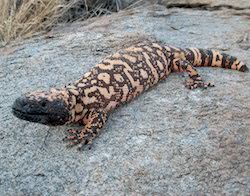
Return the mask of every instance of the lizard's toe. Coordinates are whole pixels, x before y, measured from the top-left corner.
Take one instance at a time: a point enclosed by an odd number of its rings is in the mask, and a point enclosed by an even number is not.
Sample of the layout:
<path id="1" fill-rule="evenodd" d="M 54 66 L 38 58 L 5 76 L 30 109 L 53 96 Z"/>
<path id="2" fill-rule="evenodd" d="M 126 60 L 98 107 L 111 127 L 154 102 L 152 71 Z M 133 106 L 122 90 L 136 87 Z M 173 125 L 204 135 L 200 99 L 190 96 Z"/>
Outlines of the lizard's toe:
<path id="1" fill-rule="evenodd" d="M 66 131 L 70 134 L 77 134 L 78 132 L 79 131 L 74 129 L 70 129 Z"/>
<path id="2" fill-rule="evenodd" d="M 205 82 L 201 80 L 197 80 L 189 79 L 190 80 L 186 80 L 185 83 L 185 87 L 192 90 L 198 88 L 202 88 L 206 89 L 208 87 L 214 87 L 214 84 L 210 82 Z"/>
<path id="3" fill-rule="evenodd" d="M 80 131 L 79 130 L 69 129 L 68 131 L 67 129 L 68 135 L 63 138 L 63 141 L 67 143 L 67 147 L 72 147 L 82 142 L 82 139 L 80 135 Z"/>

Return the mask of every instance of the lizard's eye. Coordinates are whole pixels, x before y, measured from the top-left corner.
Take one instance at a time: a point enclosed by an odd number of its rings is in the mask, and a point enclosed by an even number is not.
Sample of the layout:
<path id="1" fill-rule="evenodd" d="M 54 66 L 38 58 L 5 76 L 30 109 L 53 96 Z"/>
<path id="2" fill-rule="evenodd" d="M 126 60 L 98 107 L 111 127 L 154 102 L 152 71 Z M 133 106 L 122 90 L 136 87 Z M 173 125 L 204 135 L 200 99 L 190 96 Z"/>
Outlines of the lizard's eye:
<path id="1" fill-rule="evenodd" d="M 46 102 L 44 100 L 41 105 L 43 106 L 41 107 L 46 107 Z"/>

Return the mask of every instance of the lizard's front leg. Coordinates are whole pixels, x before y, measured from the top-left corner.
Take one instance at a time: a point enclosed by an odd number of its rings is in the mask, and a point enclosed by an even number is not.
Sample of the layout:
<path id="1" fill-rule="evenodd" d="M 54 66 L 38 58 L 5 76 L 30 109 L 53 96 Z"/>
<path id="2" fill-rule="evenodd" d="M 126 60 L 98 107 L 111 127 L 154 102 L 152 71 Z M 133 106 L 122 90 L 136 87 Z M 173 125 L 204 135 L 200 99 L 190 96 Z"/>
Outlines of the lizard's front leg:
<path id="1" fill-rule="evenodd" d="M 64 141 L 69 142 L 68 146 L 70 147 L 72 146 L 79 145 L 79 150 L 82 150 L 85 145 L 89 145 L 92 144 L 93 140 L 98 136 L 101 129 L 104 125 L 107 120 L 107 113 L 101 110 L 97 110 L 93 109 L 86 113 L 86 114 L 82 120 L 83 120 L 84 128 L 80 130 L 74 130 L 72 129 L 68 130 L 69 135 L 64 138 Z"/>

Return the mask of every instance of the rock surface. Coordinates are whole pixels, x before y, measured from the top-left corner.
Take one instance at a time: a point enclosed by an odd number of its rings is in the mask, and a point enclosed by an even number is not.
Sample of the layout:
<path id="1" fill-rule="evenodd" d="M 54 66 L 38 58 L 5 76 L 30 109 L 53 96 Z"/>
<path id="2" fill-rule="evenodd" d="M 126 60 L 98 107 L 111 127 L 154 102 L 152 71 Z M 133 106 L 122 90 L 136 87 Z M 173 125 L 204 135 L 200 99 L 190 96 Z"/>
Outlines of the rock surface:
<path id="1" fill-rule="evenodd" d="M 1 110 L 0 119 L 1 128 L 0 135 L 0 195 L 141 195 L 164 195 L 168 194 L 183 195 L 206 193 L 212 195 L 216 194 L 237 195 L 250 195 L 250 74 L 214 68 L 200 68 L 200 74 L 208 81 L 214 81 L 216 87 L 210 89 L 190 91 L 184 87 L 182 74 L 171 74 L 166 80 L 131 103 L 118 109 L 110 115 L 109 120 L 98 139 L 96 139 L 92 149 L 80 153 L 75 149 L 66 149 L 62 140 L 66 126 L 52 128 L 19 120 L 11 115 L 11 103 L 23 92 L 63 85 L 79 78 L 86 71 L 105 56 L 119 49 L 140 41 L 156 39 L 164 43 L 184 47 L 193 46 L 207 48 L 216 48 L 237 56 L 250 65 L 250 30 L 249 9 L 236 13 L 233 8 L 212 11 L 177 8 L 166 9 L 165 6 L 155 5 L 127 11 L 58 28 L 47 35 L 12 44 L 0 49 L 0 79 L 1 89 L 0 106 Z"/>
<path id="2" fill-rule="evenodd" d="M 211 6 L 211 8 L 220 6 L 223 7 L 233 8 L 248 9 L 250 8 L 250 1 L 246 0 L 209 0 L 159 0 L 159 4 L 160 3 L 164 5 L 171 5 L 175 4 L 176 5 L 182 5 L 186 6 L 191 5 L 204 5 Z"/>

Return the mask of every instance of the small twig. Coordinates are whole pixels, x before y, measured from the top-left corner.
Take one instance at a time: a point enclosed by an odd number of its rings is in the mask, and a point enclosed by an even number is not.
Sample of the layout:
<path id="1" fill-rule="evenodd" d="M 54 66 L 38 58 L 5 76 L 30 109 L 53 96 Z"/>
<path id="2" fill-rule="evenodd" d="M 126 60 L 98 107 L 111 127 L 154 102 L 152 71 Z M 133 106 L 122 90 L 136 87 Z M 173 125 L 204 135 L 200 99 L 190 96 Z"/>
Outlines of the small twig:
<path id="1" fill-rule="evenodd" d="M 46 149 L 42 147 L 46 146 L 46 141 L 50 133 L 50 128 L 49 128 L 46 134 L 42 145 L 40 149 L 43 149 L 41 148 Z"/>

